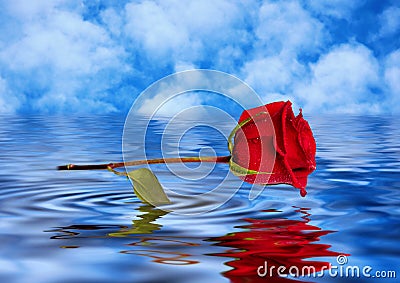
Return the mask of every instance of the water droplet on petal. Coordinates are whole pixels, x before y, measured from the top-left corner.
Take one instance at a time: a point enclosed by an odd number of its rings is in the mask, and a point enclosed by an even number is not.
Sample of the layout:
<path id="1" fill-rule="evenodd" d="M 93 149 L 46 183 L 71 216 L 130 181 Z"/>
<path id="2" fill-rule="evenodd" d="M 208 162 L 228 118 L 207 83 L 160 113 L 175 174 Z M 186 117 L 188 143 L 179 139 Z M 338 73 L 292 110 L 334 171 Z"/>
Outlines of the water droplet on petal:
<path id="1" fill-rule="evenodd" d="M 251 142 L 255 144 L 256 144 L 260 143 L 260 139 L 261 138 L 257 137 L 249 140 L 251 141 Z"/>

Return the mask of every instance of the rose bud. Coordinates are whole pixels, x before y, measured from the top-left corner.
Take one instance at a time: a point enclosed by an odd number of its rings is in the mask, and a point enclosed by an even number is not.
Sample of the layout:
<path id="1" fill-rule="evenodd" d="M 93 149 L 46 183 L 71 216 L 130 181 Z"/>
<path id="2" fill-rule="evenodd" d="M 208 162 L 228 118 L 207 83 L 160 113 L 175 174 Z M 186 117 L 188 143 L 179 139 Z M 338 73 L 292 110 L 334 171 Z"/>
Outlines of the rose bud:
<path id="1" fill-rule="evenodd" d="M 249 183 L 268 185 L 285 183 L 300 189 L 301 196 L 305 196 L 306 192 L 307 176 L 316 169 L 316 163 L 315 159 L 316 149 L 316 144 L 312 132 L 308 123 L 303 117 L 301 109 L 299 115 L 295 116 L 292 109 L 290 100 L 286 102 L 276 102 L 248 110 L 244 111 L 239 119 L 237 127 L 233 130 L 230 137 L 228 146 L 232 156 L 230 163 L 230 167 L 233 173 L 237 175 L 243 180 Z M 230 143 L 234 134 L 234 144 Z"/>

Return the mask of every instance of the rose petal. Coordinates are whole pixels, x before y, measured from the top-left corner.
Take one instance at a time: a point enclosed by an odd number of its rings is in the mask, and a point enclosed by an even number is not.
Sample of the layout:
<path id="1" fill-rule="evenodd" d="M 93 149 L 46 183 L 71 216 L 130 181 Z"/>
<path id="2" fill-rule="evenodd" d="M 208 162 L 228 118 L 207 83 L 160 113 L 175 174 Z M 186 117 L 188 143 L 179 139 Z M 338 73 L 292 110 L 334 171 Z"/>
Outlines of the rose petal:
<path id="1" fill-rule="evenodd" d="M 249 118 L 253 118 L 241 126 L 243 127 L 235 133 L 232 155 L 233 162 L 246 169 L 258 172 L 257 174 L 249 174 L 245 176 L 238 176 L 247 182 L 271 185 L 272 184 L 286 183 L 300 189 L 303 197 L 306 193 L 305 188 L 307 184 L 307 176 L 314 171 L 316 166 L 315 158 L 316 144 L 310 127 L 308 123 L 303 117 L 301 110 L 296 118 L 293 112 L 290 101 L 284 102 L 273 102 L 263 106 L 243 111 L 238 123 L 245 121 Z"/>

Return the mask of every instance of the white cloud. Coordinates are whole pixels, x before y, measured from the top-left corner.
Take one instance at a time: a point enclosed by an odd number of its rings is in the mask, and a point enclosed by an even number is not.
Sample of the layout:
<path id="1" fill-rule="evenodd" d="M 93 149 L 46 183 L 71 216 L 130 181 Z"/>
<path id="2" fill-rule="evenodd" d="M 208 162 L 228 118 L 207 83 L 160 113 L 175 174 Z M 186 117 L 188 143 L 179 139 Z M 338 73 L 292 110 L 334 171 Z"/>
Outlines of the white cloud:
<path id="1" fill-rule="evenodd" d="M 18 108 L 20 102 L 19 101 L 11 92 L 7 84 L 7 81 L 0 77 L 0 113 L 11 113 L 15 112 L 15 109 Z"/>
<path id="2" fill-rule="evenodd" d="M 246 14 L 240 8 L 241 4 L 235 4 L 229 1 L 181 1 L 171 0 L 169 1 L 158 1 L 135 3 L 131 3 L 126 6 L 126 19 L 125 32 L 127 36 L 131 38 L 131 44 L 143 51 L 151 61 L 159 65 L 183 61 L 193 64 L 197 61 L 208 59 L 209 53 L 220 53 L 215 57 L 233 56 L 229 59 L 239 59 L 243 52 L 232 52 L 226 45 L 242 44 L 246 37 L 247 31 L 244 24 Z M 221 48 L 225 49 L 221 53 Z"/>
<path id="3" fill-rule="evenodd" d="M 149 94 L 147 98 L 143 101 L 145 102 L 137 108 L 137 113 L 150 116 L 156 113 L 162 116 L 172 116 L 185 109 L 193 106 L 200 105 L 202 101 L 200 99 L 198 95 L 192 93 L 188 94 L 181 93 L 183 88 L 181 86 L 175 87 L 172 85 L 167 85 L 163 84 L 161 88 L 159 93 L 155 94 Z"/>
<path id="4" fill-rule="evenodd" d="M 112 35 L 116 36 L 120 36 L 123 29 L 124 22 L 124 18 L 114 9 L 113 8 L 109 8 L 101 12 L 101 18 L 103 22 L 104 22 L 106 27 Z"/>
<path id="5" fill-rule="evenodd" d="M 375 113 L 381 111 L 379 103 L 383 98 L 373 98 L 377 95 L 370 89 L 375 88 L 379 85 L 379 65 L 377 60 L 368 48 L 359 44 L 346 44 L 334 48 L 327 54 L 323 55 L 316 63 L 311 65 L 311 77 L 310 81 L 300 83 L 294 92 L 305 104 L 304 108 L 310 111 L 316 112 L 320 110 L 328 112 L 362 113 L 367 112 Z"/>
<path id="6" fill-rule="evenodd" d="M 400 48 L 387 56 L 385 64 L 385 69 L 384 76 L 385 82 L 389 90 L 388 101 L 387 105 L 388 105 L 390 111 L 395 112 L 400 112 Z"/>
<path id="7" fill-rule="evenodd" d="M 17 41 L 13 44 L 9 45 L 1 54 L 2 61 L 6 63 L 14 70 L 23 70 L 41 67 L 46 65 L 58 71 L 68 71 L 73 72 L 77 75 L 84 75 L 90 73 L 96 72 L 101 68 L 107 67 L 118 62 L 118 57 L 123 51 L 112 46 L 112 43 L 102 28 L 91 23 L 83 20 L 79 15 L 63 11 L 55 11 L 51 14 L 46 14 L 42 16 L 42 21 L 24 24 L 24 35 Z"/>
<path id="8" fill-rule="evenodd" d="M 326 15 L 334 17 L 340 19 L 344 19 L 351 20 L 351 16 L 354 11 L 365 3 L 365 0 L 358 0 L 354 1 L 344 0 L 303 0 L 302 2 L 310 9 L 315 12 L 321 15 Z"/>
<path id="9" fill-rule="evenodd" d="M 148 115 L 152 115 L 156 112 L 160 113 L 165 116 L 172 116 L 184 109 L 194 106 L 204 105 L 218 107 L 228 112 L 232 109 L 229 105 L 222 105 L 228 100 L 232 101 L 232 104 L 245 109 L 252 108 L 258 106 L 262 103 L 261 99 L 257 96 L 253 90 L 239 79 L 229 74 L 217 71 L 207 70 L 200 69 L 177 73 L 173 75 L 166 77 L 152 85 L 141 94 L 135 102 L 133 112 Z"/>
<path id="10" fill-rule="evenodd" d="M 327 35 L 323 25 L 319 20 L 311 16 L 309 12 L 302 7 L 298 1 L 284 1 L 280 2 L 265 2 L 259 10 L 258 19 L 258 24 L 255 30 L 257 37 L 256 48 L 254 58 L 244 63 L 241 72 L 243 79 L 260 94 L 266 102 L 291 99 L 296 105 L 300 105 L 293 93 L 293 89 L 298 81 L 302 81 L 308 74 L 307 66 L 300 62 L 298 58 L 304 54 L 309 55 L 311 54 L 316 55 L 321 51 L 327 39 Z"/>
<path id="11" fill-rule="evenodd" d="M 135 102 L 134 106 L 137 113 L 150 116 L 156 113 L 162 116 L 172 116 L 185 109 L 194 106 L 201 105 L 202 101 L 199 95 L 193 92 L 187 92 L 191 90 L 200 89 L 200 87 L 195 87 L 203 85 L 206 88 L 207 79 L 201 72 L 193 71 L 188 74 L 184 72 L 179 74 L 163 78 L 162 81 L 160 81 L 151 86 L 143 92 Z"/>
<path id="12" fill-rule="evenodd" d="M 180 48 L 183 48 L 188 41 L 186 32 L 179 27 L 170 17 L 169 13 L 163 10 L 161 6 L 154 2 L 150 2 L 146 1 L 141 3 L 131 3 L 126 6 L 127 19 L 128 21 L 125 28 L 127 34 L 132 37 L 133 43 L 138 45 L 143 48 L 143 50 L 158 59 L 164 58 L 173 51 Z"/>
<path id="13" fill-rule="evenodd" d="M 13 17 L 23 21 L 29 21 L 36 20 L 45 14 L 50 14 L 55 11 L 58 7 L 62 6 L 66 1 L 54 0 L 41 0 L 33 1 L 19 0 L 15 0 L 7 3 L 5 7 Z"/>
<path id="14" fill-rule="evenodd" d="M 305 52 L 309 54 L 317 53 L 323 45 L 327 35 L 323 29 L 323 24 L 317 19 L 312 17 L 309 12 L 304 9 L 297 1 L 283 1 L 281 2 L 265 2 L 259 12 L 259 22 L 255 32 L 258 38 L 258 48 L 261 56 L 270 55 L 283 54 L 288 52 L 298 54 L 301 52 Z"/>
<path id="15" fill-rule="evenodd" d="M 104 28 L 88 21 L 85 21 L 79 13 L 79 5 L 72 8 L 59 5 L 62 1 L 35 1 L 26 4 L 15 2 L 9 8 L 11 15 L 20 21 L 19 27 L 22 31 L 14 40 L 9 42 L 0 52 L 0 64 L 7 67 L 4 72 L 9 84 L 13 85 L 13 92 L 30 95 L 34 98 L 29 107 L 39 111 L 49 112 L 76 111 L 84 111 L 93 107 L 93 111 L 110 111 L 116 107 L 110 107 L 104 102 L 100 102 L 100 96 L 110 87 L 109 82 L 118 81 L 122 74 L 129 70 L 122 60 L 125 55 L 124 50 L 113 42 Z"/>
<path id="16" fill-rule="evenodd" d="M 293 80 L 299 77 L 305 71 L 303 66 L 295 59 L 288 57 L 278 55 L 250 61 L 245 64 L 243 71 L 245 77 L 245 81 L 261 94 L 264 95 L 268 93 L 274 93 L 278 92 L 282 93 L 286 93 L 291 90 Z"/>
<path id="17" fill-rule="evenodd" d="M 174 71 L 176 72 L 180 72 L 183 71 L 196 69 L 196 66 L 194 64 L 186 62 L 179 61 L 175 63 Z"/>
<path id="18" fill-rule="evenodd" d="M 383 11 L 379 18 L 380 27 L 379 36 L 383 37 L 393 35 L 400 32 L 400 8 L 392 6 Z"/>
<path id="19" fill-rule="evenodd" d="M 42 112 L 55 112 L 57 113 L 65 111 L 66 109 L 71 110 L 72 108 L 74 112 L 83 113 L 89 111 L 92 113 L 104 113 L 117 112 L 116 107 L 111 103 L 101 101 L 100 97 L 93 96 L 87 97 L 79 97 L 73 92 L 63 92 L 62 89 L 56 90 L 58 91 L 48 93 L 44 95 L 35 101 L 32 107 Z"/>
<path id="20" fill-rule="evenodd" d="M 244 80 L 262 96 L 266 101 L 292 99 L 294 103 L 315 112 L 326 111 L 357 112 L 366 107 L 372 112 L 390 108 L 385 103 L 398 103 L 395 93 L 399 93 L 398 79 L 398 50 L 389 55 L 379 50 L 371 50 L 353 40 L 351 44 L 336 46 L 346 38 L 359 38 L 355 30 L 345 30 L 338 40 L 329 28 L 344 19 L 348 20 L 365 1 L 334 0 L 330 1 L 304 0 L 272 1 L 230 1 L 226 0 L 182 1 L 178 0 L 118 2 L 104 1 L 87 2 L 76 0 L 40 0 L 34 1 L 16 0 L 0 3 L 0 16 L 4 21 L 0 28 L 0 112 L 22 112 L 26 111 L 47 112 L 107 112 L 128 110 L 130 104 L 139 92 L 158 79 L 173 72 L 197 68 L 210 68 L 235 74 Z M 379 37 L 395 40 L 400 27 L 400 8 L 386 6 L 382 13 L 376 16 Z M 189 106 L 204 102 L 203 96 L 182 97 L 182 105 Z"/>

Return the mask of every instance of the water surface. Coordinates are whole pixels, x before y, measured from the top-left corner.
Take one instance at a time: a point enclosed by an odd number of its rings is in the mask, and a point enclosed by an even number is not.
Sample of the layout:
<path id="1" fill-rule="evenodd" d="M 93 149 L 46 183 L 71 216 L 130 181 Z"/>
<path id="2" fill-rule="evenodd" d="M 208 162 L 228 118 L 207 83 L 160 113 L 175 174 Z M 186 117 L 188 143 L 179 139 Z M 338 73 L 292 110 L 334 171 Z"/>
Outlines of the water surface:
<path id="1" fill-rule="evenodd" d="M 308 196 L 301 198 L 298 190 L 284 185 L 269 187 L 254 201 L 248 200 L 249 186 L 243 185 L 229 201 L 211 212 L 194 215 L 171 213 L 141 203 L 133 193 L 131 185 L 126 179 L 105 171 L 75 172 L 55 171 L 56 166 L 68 163 L 94 163 L 122 160 L 121 143 L 124 117 L 114 116 L 72 117 L 20 116 L 0 116 L 0 246 L 0 282 L 260 282 L 349 282 L 365 282 L 366 278 L 332 278 L 327 275 L 323 278 L 262 278 L 257 275 L 257 268 L 266 261 L 271 265 L 303 266 L 308 264 L 320 268 L 326 263 L 337 264 L 336 257 L 340 254 L 347 255 L 348 265 L 370 266 L 375 270 L 395 270 L 400 277 L 400 131 L 397 117 L 326 116 L 309 118 L 317 141 L 317 170 L 309 177 Z M 209 190 L 218 185 L 227 173 L 227 166 L 219 163 L 205 180 L 183 180 L 174 176 L 164 164 L 152 168 L 164 186 L 194 195 Z M 181 141 L 180 154 L 196 155 L 202 146 L 213 147 L 218 154 L 227 154 L 226 142 L 222 136 L 211 132 L 203 126 L 189 131 Z M 158 157 L 163 121 L 151 123 L 146 147 L 149 157 Z M 228 176 L 222 194 L 231 194 L 235 183 L 234 176 Z M 395 282 L 395 279 L 369 279 L 373 282 Z M 177 148 L 165 148 L 172 155 Z"/>

